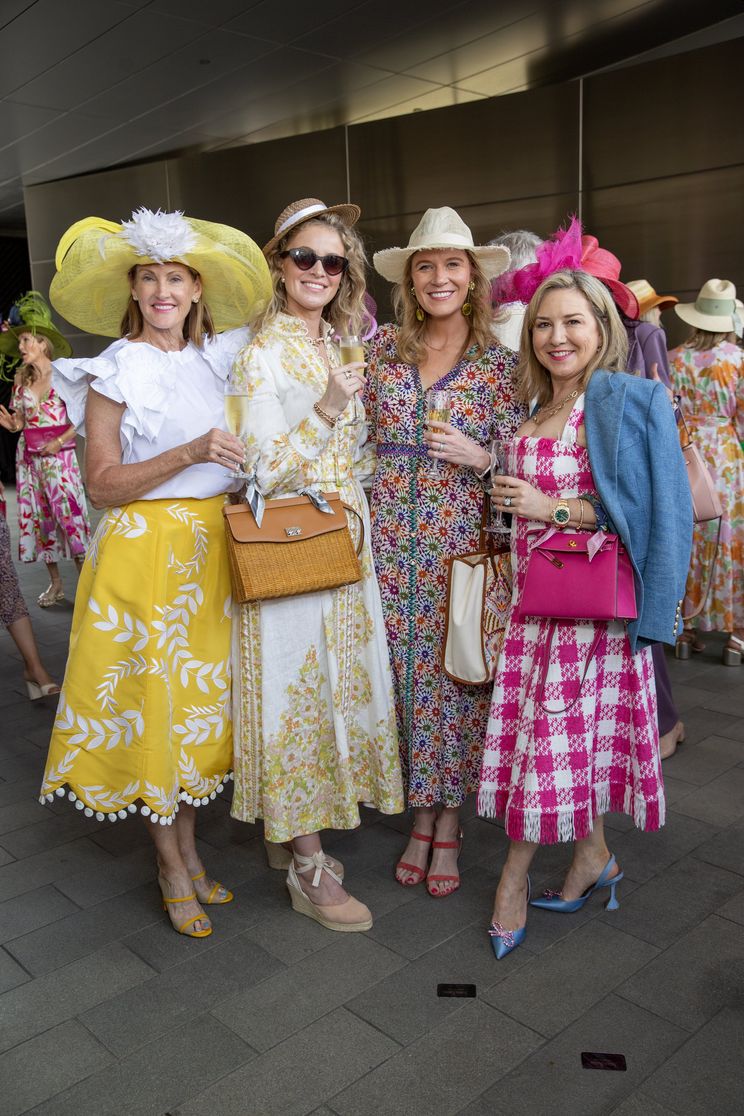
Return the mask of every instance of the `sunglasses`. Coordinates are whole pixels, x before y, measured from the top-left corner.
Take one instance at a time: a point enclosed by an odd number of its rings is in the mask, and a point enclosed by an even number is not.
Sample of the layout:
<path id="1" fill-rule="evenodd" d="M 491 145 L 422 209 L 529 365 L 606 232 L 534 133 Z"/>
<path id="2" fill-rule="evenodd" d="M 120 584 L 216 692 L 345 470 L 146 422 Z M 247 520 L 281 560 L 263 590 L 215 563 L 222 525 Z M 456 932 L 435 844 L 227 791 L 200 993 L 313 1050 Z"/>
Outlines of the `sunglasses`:
<path id="1" fill-rule="evenodd" d="M 306 247 L 297 247 L 280 252 L 280 258 L 290 257 L 300 270 L 310 271 L 319 260 L 326 274 L 334 277 L 343 273 L 348 268 L 349 258 L 335 254 L 329 254 L 319 257 L 314 250 Z"/>

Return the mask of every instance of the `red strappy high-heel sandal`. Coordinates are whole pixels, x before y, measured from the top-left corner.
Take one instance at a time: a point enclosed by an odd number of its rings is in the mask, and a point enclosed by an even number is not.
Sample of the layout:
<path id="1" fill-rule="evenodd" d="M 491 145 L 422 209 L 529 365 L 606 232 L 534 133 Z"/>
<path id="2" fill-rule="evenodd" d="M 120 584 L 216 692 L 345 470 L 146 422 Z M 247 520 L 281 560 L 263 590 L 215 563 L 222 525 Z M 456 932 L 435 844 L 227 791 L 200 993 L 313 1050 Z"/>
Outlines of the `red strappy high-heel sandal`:
<path id="1" fill-rule="evenodd" d="M 426 886 L 428 893 L 434 898 L 445 897 L 455 892 L 460 886 L 460 876 L 435 874 L 435 875 L 428 874 L 426 881 Z M 458 857 L 462 846 L 463 836 L 463 832 L 460 828 L 457 840 L 446 842 L 433 841 L 432 849 L 444 849 L 457 848 L 458 852 Z M 455 885 L 447 889 L 434 891 L 429 884 L 433 882 L 450 882 Z"/>
<path id="2" fill-rule="evenodd" d="M 421 882 L 426 876 L 426 867 L 422 868 L 416 865 L 405 862 L 401 860 L 396 864 L 395 873 L 395 880 L 402 886 L 413 886 Z M 433 834 L 429 835 L 421 834 L 413 830 L 409 836 L 428 844 L 433 844 Z M 402 869 L 415 874 L 415 879 L 403 880 L 398 877 L 398 869 Z"/>

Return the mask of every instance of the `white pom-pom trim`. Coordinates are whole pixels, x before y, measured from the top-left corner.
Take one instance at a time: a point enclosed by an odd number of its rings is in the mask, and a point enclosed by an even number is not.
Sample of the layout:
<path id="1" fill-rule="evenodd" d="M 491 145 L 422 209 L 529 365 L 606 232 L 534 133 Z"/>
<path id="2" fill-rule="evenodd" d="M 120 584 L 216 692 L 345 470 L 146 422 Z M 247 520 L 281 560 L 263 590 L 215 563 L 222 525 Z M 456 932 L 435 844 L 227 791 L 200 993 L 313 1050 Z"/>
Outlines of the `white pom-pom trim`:
<path id="1" fill-rule="evenodd" d="M 66 790 L 62 787 L 55 788 L 55 790 L 39 796 L 39 802 L 43 805 L 48 802 L 53 802 L 56 797 L 65 797 L 88 818 L 95 817 L 97 821 L 101 822 L 107 819 L 112 823 L 120 819 L 126 819 L 129 815 L 139 813 L 145 818 L 149 817 L 152 823 L 165 826 L 172 825 L 178 812 L 180 802 L 184 802 L 195 807 L 206 806 L 224 791 L 226 784 L 234 778 L 233 773 L 229 772 L 221 777 L 221 782 L 207 795 L 196 797 L 186 790 L 179 790 L 173 815 L 159 815 L 153 811 L 151 807 L 144 803 L 139 806 L 133 802 L 124 807 L 109 812 L 97 811 L 90 807 L 71 789 Z"/>

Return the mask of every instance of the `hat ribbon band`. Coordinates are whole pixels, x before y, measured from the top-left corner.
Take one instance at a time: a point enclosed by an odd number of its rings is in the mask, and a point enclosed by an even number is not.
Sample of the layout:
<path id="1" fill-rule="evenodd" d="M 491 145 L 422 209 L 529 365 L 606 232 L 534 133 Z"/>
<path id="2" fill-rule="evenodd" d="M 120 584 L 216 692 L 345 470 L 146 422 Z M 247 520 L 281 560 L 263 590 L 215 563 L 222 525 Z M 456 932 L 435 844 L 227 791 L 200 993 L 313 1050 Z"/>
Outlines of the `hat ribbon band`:
<path id="1" fill-rule="evenodd" d="M 716 316 L 728 316 L 734 314 L 736 307 L 735 299 L 720 299 L 698 298 L 695 303 L 695 309 L 701 313 Z"/>
<path id="2" fill-rule="evenodd" d="M 324 212 L 328 209 L 324 204 L 317 204 L 305 208 L 293 214 L 289 217 L 276 229 L 275 236 L 279 236 L 290 227 L 309 216 L 315 213 Z"/>

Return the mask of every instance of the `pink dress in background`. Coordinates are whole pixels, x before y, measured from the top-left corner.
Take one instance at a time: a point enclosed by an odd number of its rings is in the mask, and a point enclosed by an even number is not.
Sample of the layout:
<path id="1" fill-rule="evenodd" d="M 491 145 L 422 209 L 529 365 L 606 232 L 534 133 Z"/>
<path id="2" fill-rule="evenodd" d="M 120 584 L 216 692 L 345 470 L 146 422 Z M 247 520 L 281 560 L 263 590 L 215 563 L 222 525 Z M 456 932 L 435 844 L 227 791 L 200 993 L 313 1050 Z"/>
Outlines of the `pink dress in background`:
<path id="1" fill-rule="evenodd" d="M 548 619 L 519 620 L 518 609 L 528 562 L 530 541 L 545 533 L 546 524 L 515 517 L 512 538 L 514 585 L 512 609 L 496 674 L 478 797 L 478 814 L 505 819 L 507 837 L 546 844 L 581 839 L 591 834 L 594 818 L 609 811 L 628 813 L 642 830 L 656 830 L 664 823 L 665 805 L 659 753 L 652 648 L 646 647 L 633 654 L 623 622 L 594 622 L 582 619 L 557 621 L 543 696 L 537 693 L 540 657 L 550 623 Z M 507 472 L 532 484 L 553 498 L 573 498 L 595 491 L 587 450 L 576 441 L 583 417 L 584 396 L 578 397 L 560 440 L 522 436 L 512 443 Z M 598 626 L 603 631 L 578 700 L 572 706 Z"/>
<path id="2" fill-rule="evenodd" d="M 66 558 L 84 558 L 90 542 L 90 525 L 81 475 L 72 440 L 59 453 L 46 455 L 30 452 L 24 430 L 18 441 L 16 461 L 17 500 L 19 529 L 19 559 L 24 562 L 42 561 L 55 563 Z M 29 428 L 50 427 L 50 439 L 56 436 L 54 429 L 70 425 L 65 403 L 52 387 L 38 405 L 32 392 L 15 384 L 11 405 Z"/>

